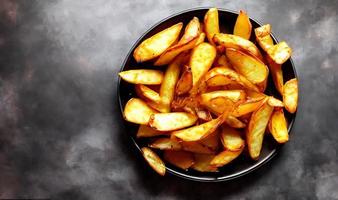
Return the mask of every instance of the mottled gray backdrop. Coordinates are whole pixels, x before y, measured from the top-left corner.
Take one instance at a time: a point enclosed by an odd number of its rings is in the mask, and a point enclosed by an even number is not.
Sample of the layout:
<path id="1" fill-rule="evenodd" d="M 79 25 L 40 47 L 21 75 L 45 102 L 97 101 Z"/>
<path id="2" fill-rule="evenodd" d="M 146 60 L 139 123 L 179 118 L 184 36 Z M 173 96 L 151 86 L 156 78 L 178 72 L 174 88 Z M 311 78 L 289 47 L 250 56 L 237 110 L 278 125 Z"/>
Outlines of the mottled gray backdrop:
<path id="1" fill-rule="evenodd" d="M 102 0 L 52 1 L 18 1 L 0 0 L 0 198 L 108 199 L 291 199 L 338 199 L 338 105 L 338 93 L 337 16 L 338 0 L 301 0 L 297 1 L 271 0 L 256 1 L 240 0 L 233 1 L 153 0 L 136 1 L 126 0 L 106 1 Z M 234 181 L 223 183 L 200 183 L 183 180 L 174 176 L 159 177 L 149 169 L 135 151 L 122 127 L 116 96 L 117 73 L 129 49 L 142 33 L 161 19 L 182 10 L 202 6 L 214 6 L 236 10 L 245 9 L 250 16 L 263 23 L 271 23 L 274 32 L 280 40 L 286 40 L 294 49 L 293 57 L 299 77 L 300 94 L 298 115 L 290 142 L 285 145 L 279 155 L 269 164 L 254 173 Z"/>

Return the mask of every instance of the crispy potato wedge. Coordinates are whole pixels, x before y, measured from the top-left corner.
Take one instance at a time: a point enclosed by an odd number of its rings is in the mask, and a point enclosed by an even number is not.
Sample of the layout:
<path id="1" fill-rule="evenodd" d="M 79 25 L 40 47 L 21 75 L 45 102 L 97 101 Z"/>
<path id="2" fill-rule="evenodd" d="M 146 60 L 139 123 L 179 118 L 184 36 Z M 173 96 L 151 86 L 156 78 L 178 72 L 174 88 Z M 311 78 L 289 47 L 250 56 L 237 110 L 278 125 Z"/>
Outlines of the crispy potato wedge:
<path id="1" fill-rule="evenodd" d="M 148 100 L 152 101 L 156 103 L 160 103 L 161 99 L 159 93 L 158 93 L 155 91 L 144 85 L 140 84 L 136 84 L 135 86 L 135 90 L 139 97 L 144 98 Z"/>
<path id="2" fill-rule="evenodd" d="M 270 106 L 275 107 L 284 107 L 284 103 L 280 100 L 273 97 L 274 96 L 269 96 L 267 101 Z"/>
<path id="3" fill-rule="evenodd" d="M 196 114 L 198 118 L 199 119 L 205 122 L 213 120 L 212 119 L 212 117 L 210 111 L 201 107 L 197 106 L 199 107 L 195 107 L 195 109 L 194 109 Z"/>
<path id="4" fill-rule="evenodd" d="M 196 122 L 198 118 L 194 115 L 189 113 L 181 112 L 173 112 L 169 113 L 157 113 L 153 114 L 150 116 L 149 125 L 156 130 L 163 131 L 172 131 L 177 130 L 188 127 L 192 125 Z"/>
<path id="5" fill-rule="evenodd" d="M 179 141 L 169 138 L 158 138 L 150 144 L 149 143 L 149 147 L 162 150 L 181 150 L 182 148 L 181 143 L 180 145 Z"/>
<path id="6" fill-rule="evenodd" d="M 283 86 L 284 82 L 283 78 L 282 65 L 278 64 L 275 63 L 271 58 L 267 57 L 267 59 L 266 59 L 269 65 L 269 67 L 273 80 L 275 86 L 278 91 L 282 96 L 283 93 Z"/>
<path id="7" fill-rule="evenodd" d="M 138 129 L 137 136 L 136 134 L 137 138 L 144 137 L 152 137 L 162 135 L 168 135 L 168 133 L 167 132 L 159 131 L 156 130 L 152 128 L 147 125 L 140 125 Z"/>
<path id="8" fill-rule="evenodd" d="M 150 149 L 151 148 L 146 147 L 142 147 L 141 149 L 143 157 L 152 168 L 154 170 L 159 174 L 162 176 L 164 176 L 166 171 L 165 165 L 164 163 L 157 154 Z"/>
<path id="9" fill-rule="evenodd" d="M 284 143 L 288 141 L 289 139 L 288 131 L 287 127 L 287 123 L 284 114 L 283 109 L 279 108 L 280 109 L 275 109 L 270 119 L 269 124 L 269 130 L 274 138 L 278 143 Z"/>
<path id="10" fill-rule="evenodd" d="M 207 98 L 202 99 L 200 103 L 202 105 L 213 113 L 217 115 L 220 115 L 225 111 L 231 107 L 233 107 L 233 102 L 228 98 L 223 96 L 219 96 L 217 97 L 211 98 L 207 100 L 205 99 Z"/>
<path id="11" fill-rule="evenodd" d="M 286 110 L 292 113 L 296 112 L 298 101 L 298 80 L 295 78 L 286 82 L 283 88 L 283 100 Z"/>
<path id="12" fill-rule="evenodd" d="M 149 107 L 145 102 L 138 98 L 131 98 L 126 104 L 124 110 L 124 117 L 127 121 L 132 122 L 138 124 L 142 124 L 147 125 L 152 114 L 156 113 L 156 111 Z"/>
<path id="13" fill-rule="evenodd" d="M 241 133 L 235 129 L 225 125 L 223 125 L 222 128 L 221 137 L 221 141 L 225 149 L 232 151 L 238 151 L 242 149 L 244 147 L 245 143 L 241 136 Z"/>
<path id="14" fill-rule="evenodd" d="M 201 140 L 200 143 L 205 146 L 209 149 L 210 149 L 214 152 L 218 150 L 220 145 L 220 131 L 218 131 L 218 129 L 204 139 Z"/>
<path id="15" fill-rule="evenodd" d="M 269 24 L 265 24 L 267 25 L 264 25 L 255 29 L 255 31 L 256 39 L 258 43 L 265 52 L 267 52 L 269 48 L 270 48 L 274 45 L 271 35 L 270 37 L 271 31 L 271 25 Z"/>
<path id="16" fill-rule="evenodd" d="M 163 78 L 163 74 L 162 72 L 158 70 L 142 69 L 135 69 L 137 70 L 132 70 L 124 71 L 120 72 L 119 75 L 122 79 L 130 83 L 135 84 L 153 85 L 157 85 L 162 83 Z"/>
<path id="17" fill-rule="evenodd" d="M 220 55 L 217 59 L 215 63 L 215 66 L 221 67 L 225 67 L 231 69 L 233 69 L 232 64 L 231 66 L 230 62 L 226 56 L 227 55 L 221 54 L 223 55 Z"/>
<path id="18" fill-rule="evenodd" d="M 292 52 L 292 50 L 285 41 L 283 41 L 273 46 L 268 49 L 267 53 L 272 60 L 277 64 L 282 64 L 288 60 L 291 56 Z"/>
<path id="19" fill-rule="evenodd" d="M 159 56 L 160 55 L 167 49 L 176 42 L 183 26 L 183 23 L 180 22 L 158 33 L 143 41 L 134 51 L 133 55 L 136 61 L 138 62 L 142 62 L 150 60 Z"/>
<path id="20" fill-rule="evenodd" d="M 244 76 L 250 81 L 255 84 L 263 83 L 263 82 L 267 80 L 269 72 L 268 68 L 262 61 L 240 51 L 232 48 L 227 48 L 226 51 L 226 55 L 229 59 L 229 60 L 233 67 L 236 71 Z"/>
<path id="21" fill-rule="evenodd" d="M 153 65 L 157 66 L 166 65 L 170 63 L 174 58 L 182 52 L 191 49 L 195 47 L 196 43 L 199 39 L 200 31 L 200 25 L 198 17 L 194 17 L 188 24 L 185 29 L 184 35 L 182 37 L 178 43 L 174 45 L 169 48 L 162 54 L 160 56 Z"/>
<path id="22" fill-rule="evenodd" d="M 182 149 L 189 152 L 203 154 L 213 154 L 214 152 L 214 150 L 205 145 L 201 144 L 203 143 L 197 142 L 188 142 L 184 141 L 180 144 L 182 145 Z"/>
<path id="23" fill-rule="evenodd" d="M 232 48 L 240 50 L 243 50 L 256 57 L 262 61 L 263 59 L 263 57 L 259 50 L 254 43 L 239 36 L 228 34 L 220 33 L 214 35 L 213 40 L 214 41 L 216 45 L 221 45 L 225 47 L 226 48 Z"/>
<path id="24" fill-rule="evenodd" d="M 159 112 L 163 113 L 167 113 L 168 111 L 167 107 L 164 105 L 160 103 L 152 102 L 154 101 L 149 101 L 147 100 L 146 102 L 148 106 L 149 106 L 153 109 Z"/>
<path id="25" fill-rule="evenodd" d="M 208 104 L 205 102 L 210 102 L 211 100 L 212 99 L 218 97 L 225 97 L 233 101 L 233 102 L 237 102 L 244 101 L 246 97 L 246 92 L 245 94 L 244 90 L 216 90 L 218 91 L 207 92 L 209 93 L 204 93 L 200 95 L 200 100 L 202 104 Z"/>
<path id="26" fill-rule="evenodd" d="M 245 128 L 246 126 L 247 125 L 232 115 L 231 115 L 226 119 L 226 123 L 231 127 L 236 128 Z"/>
<path id="27" fill-rule="evenodd" d="M 254 101 L 259 100 L 265 99 L 267 97 L 264 93 L 253 91 L 248 90 L 246 91 L 247 97 L 247 99 L 250 100 Z"/>
<path id="28" fill-rule="evenodd" d="M 235 159 L 242 153 L 243 149 L 243 147 L 237 151 L 235 151 L 225 150 L 218 154 L 211 160 L 210 165 L 217 167 L 221 167 L 229 163 Z"/>
<path id="29" fill-rule="evenodd" d="M 195 44 L 195 46 L 197 46 L 205 41 L 205 37 L 206 37 L 205 33 L 202 32 L 199 36 Z"/>
<path id="30" fill-rule="evenodd" d="M 197 171 L 204 172 L 217 172 L 218 170 L 218 168 L 214 166 L 210 165 L 210 163 L 213 159 L 215 156 L 216 155 L 200 154 L 194 154 L 194 158 L 195 162 L 191 167 L 193 169 Z"/>
<path id="31" fill-rule="evenodd" d="M 235 83 L 233 81 L 224 75 L 218 74 L 220 75 L 216 75 L 210 78 L 206 81 L 207 86 L 212 87 L 222 86 L 226 86 L 230 84 Z"/>
<path id="32" fill-rule="evenodd" d="M 193 83 L 193 87 L 198 85 L 200 81 L 200 80 L 210 68 L 211 67 L 216 56 L 216 51 L 215 47 L 207 43 L 201 43 L 193 49 L 190 60 L 189 65 L 191 68 L 193 79 L 192 77 Z"/>
<path id="33" fill-rule="evenodd" d="M 214 43 L 213 39 L 214 35 L 220 32 L 219 27 L 219 23 L 218 12 L 217 8 L 210 8 L 206 14 L 205 15 L 204 19 L 205 31 L 209 42 L 214 45 Z"/>
<path id="34" fill-rule="evenodd" d="M 165 160 L 171 164 L 184 170 L 186 170 L 191 167 L 194 163 L 194 157 L 192 153 L 183 151 L 177 151 L 165 150 L 164 153 L 163 157 L 164 159 Z"/>
<path id="35" fill-rule="evenodd" d="M 255 111 L 263 104 L 264 104 L 265 100 L 264 99 L 260 99 L 256 100 L 256 99 L 254 100 L 248 100 L 245 102 L 241 104 L 234 110 L 233 115 L 235 117 L 240 117 L 249 113 L 251 113 Z"/>
<path id="36" fill-rule="evenodd" d="M 207 83 L 210 78 L 212 78 L 216 76 L 221 75 L 229 79 L 229 82 L 233 81 L 239 84 L 245 88 L 249 90 L 251 90 L 259 92 L 259 89 L 245 77 L 230 69 L 223 67 L 216 67 L 212 69 L 206 74 L 204 79 L 205 79 Z"/>
<path id="37" fill-rule="evenodd" d="M 193 85 L 192 78 L 192 73 L 190 67 L 186 66 L 185 65 L 184 70 L 181 76 L 181 77 L 178 81 L 176 87 L 175 93 L 178 95 L 182 95 L 188 93 L 191 89 Z"/>
<path id="38" fill-rule="evenodd" d="M 245 39 L 249 40 L 251 35 L 252 27 L 250 20 L 246 12 L 242 10 L 240 10 L 240 11 L 235 24 L 233 34 L 241 37 Z"/>
<path id="39" fill-rule="evenodd" d="M 258 159 L 259 156 L 261 151 L 265 130 L 268 124 L 271 115 L 273 111 L 273 106 L 272 108 L 269 104 L 265 103 L 257 110 L 253 113 L 250 120 L 249 125 L 246 131 L 246 136 L 248 147 L 249 153 L 252 159 Z"/>

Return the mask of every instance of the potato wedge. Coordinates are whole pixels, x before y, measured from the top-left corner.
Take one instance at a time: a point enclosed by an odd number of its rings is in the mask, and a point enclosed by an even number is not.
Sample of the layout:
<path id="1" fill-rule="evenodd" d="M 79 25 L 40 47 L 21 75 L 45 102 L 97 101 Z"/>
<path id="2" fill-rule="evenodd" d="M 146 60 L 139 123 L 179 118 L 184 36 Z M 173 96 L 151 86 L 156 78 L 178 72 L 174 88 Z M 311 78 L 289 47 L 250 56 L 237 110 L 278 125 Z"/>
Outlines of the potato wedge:
<path id="1" fill-rule="evenodd" d="M 265 52 L 267 52 L 269 48 L 270 48 L 274 45 L 272 37 L 270 36 L 271 32 L 271 25 L 269 24 L 265 24 L 267 25 L 264 25 L 255 29 L 255 31 L 256 39 L 258 43 Z"/>
<path id="2" fill-rule="evenodd" d="M 284 114 L 283 109 L 279 108 L 280 109 L 275 109 L 273 113 L 269 122 L 269 130 L 274 138 L 278 143 L 284 143 L 288 141 L 289 139 L 288 131 L 287 127 L 287 123 Z"/>
<path id="3" fill-rule="evenodd" d="M 194 159 L 193 154 L 188 152 L 182 151 L 177 151 L 166 150 L 164 153 L 163 158 L 169 163 L 184 170 L 186 170 L 191 167 L 194 163 Z"/>
<path id="4" fill-rule="evenodd" d="M 246 126 L 247 125 L 232 115 L 230 115 L 226 120 L 227 125 L 231 126 L 229 127 L 238 128 L 245 128 Z"/>
<path id="5" fill-rule="evenodd" d="M 200 80 L 210 68 L 211 67 L 216 56 L 216 51 L 215 47 L 207 43 L 201 43 L 201 44 L 195 47 L 192 52 L 190 60 L 189 65 L 191 69 L 193 78 L 192 77 L 193 83 L 193 88 L 195 85 L 195 87 L 199 84 Z"/>
<path id="6" fill-rule="evenodd" d="M 220 33 L 214 35 L 213 40 L 214 41 L 216 45 L 221 45 L 225 47 L 226 48 L 233 48 L 239 50 L 243 50 L 263 61 L 263 57 L 259 50 L 254 43 L 239 36 L 228 34 Z"/>
<path id="7" fill-rule="evenodd" d="M 219 27 L 219 21 L 218 12 L 217 8 L 210 8 L 205 15 L 204 19 L 205 31 L 209 42 L 214 45 L 214 43 L 213 39 L 214 35 L 220 32 Z"/>
<path id="8" fill-rule="evenodd" d="M 205 122 L 213 120 L 212 119 L 212 117 L 210 111 L 201 107 L 195 107 L 195 109 L 194 109 L 196 114 L 198 118 L 199 119 Z"/>
<path id="9" fill-rule="evenodd" d="M 169 138 L 158 138 L 150 144 L 149 143 L 149 147 L 162 150 L 181 150 L 182 148 L 181 143 L 180 145 L 179 141 Z"/>
<path id="10" fill-rule="evenodd" d="M 159 93 L 158 93 L 155 91 L 146 86 L 141 84 L 137 84 L 136 86 L 135 84 L 135 90 L 139 97 L 143 99 L 144 98 L 148 100 L 152 101 L 156 103 L 160 103 L 161 99 Z"/>
<path id="11" fill-rule="evenodd" d="M 230 63 L 230 62 L 227 57 L 223 54 L 219 56 L 214 64 L 216 67 L 224 67 L 226 68 L 233 69 L 231 64 Z"/>
<path id="12" fill-rule="evenodd" d="M 244 146 L 245 145 L 245 141 L 242 139 L 241 134 L 239 131 L 226 125 L 223 125 L 222 128 L 221 137 L 221 141 L 225 149 L 229 150 L 230 151 L 237 151 L 241 150 Z"/>
<path id="13" fill-rule="evenodd" d="M 292 52 L 292 50 L 285 41 L 283 41 L 273 46 L 268 49 L 267 53 L 272 60 L 277 64 L 282 64 L 288 60 L 291 56 Z"/>
<path id="14" fill-rule="evenodd" d="M 210 78 L 206 81 L 207 86 L 212 87 L 222 86 L 226 86 L 235 82 L 233 81 L 224 75 L 218 74 L 220 75 L 216 75 Z"/>
<path id="15" fill-rule="evenodd" d="M 282 65 L 278 64 L 275 63 L 271 58 L 267 57 L 267 59 L 266 59 L 268 63 L 269 67 L 273 80 L 275 86 L 278 91 L 282 96 L 283 93 L 283 86 L 284 82 L 283 78 Z"/>
<path id="16" fill-rule="evenodd" d="M 202 32 L 199 36 L 195 44 L 195 46 L 197 46 L 202 43 L 204 42 L 206 36 L 205 33 Z"/>
<path id="17" fill-rule="evenodd" d="M 141 149 L 143 157 L 152 168 L 154 170 L 159 174 L 162 176 L 164 176 L 166 171 L 165 165 L 164 163 L 157 154 L 150 149 L 151 148 L 146 147 L 142 147 Z"/>
<path id="18" fill-rule="evenodd" d="M 243 147 L 237 151 L 235 151 L 225 150 L 218 154 L 210 161 L 210 165 L 213 166 L 217 167 L 221 167 L 229 163 L 235 159 L 242 153 L 243 149 Z"/>
<path id="19" fill-rule="evenodd" d="M 235 24 L 233 34 L 241 37 L 245 39 L 249 40 L 251 35 L 252 27 L 250 20 L 246 12 L 242 10 L 240 10 L 240 11 Z"/>
<path id="20" fill-rule="evenodd" d="M 140 125 L 138 129 L 138 131 L 136 135 L 137 138 L 144 137 L 152 137 L 162 135 L 168 135 L 168 133 L 167 132 L 159 131 L 156 130 L 152 128 L 147 125 Z"/>
<path id="21" fill-rule="evenodd" d="M 146 101 L 147 105 L 151 107 L 153 109 L 159 112 L 164 113 L 168 113 L 168 110 L 166 106 L 160 103 L 158 103 L 151 101 Z"/>
<path id="22" fill-rule="evenodd" d="M 218 75 L 221 75 L 225 77 L 230 81 L 227 82 L 231 82 L 231 81 L 235 82 L 239 84 L 245 88 L 249 90 L 253 90 L 254 91 L 259 92 L 259 89 L 245 77 L 230 69 L 228 69 L 224 67 L 216 67 L 212 69 L 206 74 L 204 79 L 205 79 L 207 83 L 210 78 L 212 78 Z"/>
<path id="23" fill-rule="evenodd" d="M 180 22 L 158 33 L 143 41 L 134 51 L 133 55 L 136 61 L 138 62 L 142 62 L 150 60 L 159 56 L 160 55 L 167 49 L 176 42 L 183 26 L 183 23 Z"/>
<path id="24" fill-rule="evenodd" d="M 242 90 L 216 90 L 218 91 L 214 91 L 206 93 L 200 95 L 200 100 L 202 104 L 208 104 L 205 102 L 210 102 L 211 100 L 212 99 L 218 97 L 225 97 L 229 99 L 234 102 L 237 102 L 244 101 L 246 97 L 246 93 Z"/>
<path id="25" fill-rule="evenodd" d="M 267 80 L 269 71 L 267 66 L 262 62 L 260 60 L 253 57 L 238 50 L 231 48 L 227 48 L 226 51 L 226 55 L 229 59 L 229 60 L 233 67 L 236 71 L 244 76 L 250 81 L 255 84 L 263 83 L 263 82 Z"/>
<path id="26" fill-rule="evenodd" d="M 149 125 L 156 130 L 161 131 L 172 131 L 177 130 L 188 127 L 192 125 L 196 122 L 198 118 L 194 115 L 189 113 L 181 112 L 173 112 L 169 113 L 157 113 L 153 114 L 150 116 Z"/>
<path id="27" fill-rule="evenodd" d="M 181 77 L 178 81 L 176 87 L 175 93 L 178 95 L 182 95 L 188 93 L 191 89 L 193 85 L 192 78 L 192 73 L 190 67 L 186 66 L 185 65 L 184 70 L 181 76 Z"/>
<path id="28" fill-rule="evenodd" d="M 220 115 L 230 107 L 233 107 L 233 103 L 234 104 L 229 98 L 221 96 L 217 96 L 219 97 L 210 98 L 209 100 L 203 100 L 200 102 L 201 104 L 202 105 L 213 113 L 217 115 Z"/>
<path id="29" fill-rule="evenodd" d="M 252 159 L 258 159 L 259 156 L 261 151 L 265 130 L 268 124 L 271 115 L 273 111 L 273 107 L 272 107 L 267 103 L 265 103 L 257 110 L 253 113 L 250 120 L 249 125 L 246 131 L 246 136 L 248 147 L 249 153 Z"/>
<path id="30" fill-rule="evenodd" d="M 275 107 L 284 107 L 284 103 L 280 100 L 273 97 L 274 96 L 269 96 L 267 101 L 270 106 Z"/>
<path id="31" fill-rule="evenodd" d="M 220 131 L 218 131 L 218 128 L 216 131 L 205 138 L 201 140 L 200 141 L 201 144 L 205 146 L 209 149 L 213 151 L 214 152 L 218 150 L 220 145 Z"/>
<path id="32" fill-rule="evenodd" d="M 214 150 L 205 145 L 204 145 L 199 142 L 188 142 L 184 141 L 180 144 L 182 145 L 182 149 L 189 152 L 203 154 L 213 154 L 215 153 Z"/>
<path id="33" fill-rule="evenodd" d="M 156 85 L 158 85 L 162 83 L 163 78 L 163 74 L 162 72 L 158 70 L 142 69 L 135 69 L 137 70 L 132 70 L 124 71 L 120 72 L 119 75 L 123 80 L 133 84 Z"/>
<path id="34" fill-rule="evenodd" d="M 124 110 L 124 117 L 127 121 L 132 122 L 138 124 L 142 124 L 147 125 L 152 114 L 156 113 L 156 111 L 148 106 L 145 102 L 138 98 L 131 98 L 126 104 Z"/>
<path id="35" fill-rule="evenodd" d="M 264 99 L 267 97 L 264 93 L 254 91 L 248 90 L 246 91 L 245 91 L 247 95 L 247 99 L 249 100 L 256 101 Z"/>
<path id="36" fill-rule="evenodd" d="M 298 100 L 298 80 L 295 78 L 286 82 L 283 88 L 283 100 L 286 110 L 292 113 L 296 112 L 297 108 Z"/>
<path id="37" fill-rule="evenodd" d="M 193 169 L 197 171 L 204 172 L 217 172 L 218 170 L 218 168 L 214 166 L 210 165 L 210 163 L 213 159 L 215 156 L 216 155 L 200 154 L 194 154 L 194 158 L 195 162 L 191 167 Z"/>
<path id="38" fill-rule="evenodd" d="M 256 100 L 248 100 L 245 102 L 241 104 L 234 110 L 233 115 L 235 117 L 240 117 L 249 113 L 251 113 L 255 111 L 264 104 L 265 100 L 263 99 L 260 99 Z"/>
<path id="39" fill-rule="evenodd" d="M 185 29 L 184 35 L 182 37 L 178 43 L 174 45 L 169 48 L 162 54 L 160 56 L 153 65 L 157 66 L 166 65 L 170 63 L 174 58 L 182 52 L 190 49 L 194 48 L 196 44 L 199 39 L 200 31 L 200 25 L 198 17 L 194 17 L 188 24 Z"/>

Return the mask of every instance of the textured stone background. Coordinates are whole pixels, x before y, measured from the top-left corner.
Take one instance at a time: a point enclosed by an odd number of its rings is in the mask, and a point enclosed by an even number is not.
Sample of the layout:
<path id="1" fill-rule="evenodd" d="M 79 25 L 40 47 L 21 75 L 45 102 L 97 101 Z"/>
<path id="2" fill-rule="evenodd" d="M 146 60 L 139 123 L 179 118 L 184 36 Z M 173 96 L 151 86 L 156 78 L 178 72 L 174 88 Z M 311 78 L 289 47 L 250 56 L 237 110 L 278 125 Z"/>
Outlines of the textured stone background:
<path id="1" fill-rule="evenodd" d="M 337 19 L 338 1 L 320 0 L 310 0 L 288 1 L 278 0 L 248 1 L 244 0 L 232 1 L 153 0 L 138 1 L 126 0 L 106 1 L 102 0 L 54 1 L 16 1 L 0 0 L 0 198 L 42 198 L 77 199 L 261 199 L 338 199 L 338 121 L 338 90 Z M 274 32 L 280 40 L 286 40 L 294 49 L 293 57 L 299 77 L 300 93 L 298 116 L 290 141 L 273 161 L 256 172 L 234 181 L 222 183 L 197 183 L 170 176 L 162 178 L 152 172 L 137 155 L 120 125 L 121 121 L 116 96 L 117 73 L 123 60 L 129 49 L 142 33 L 161 19 L 182 10 L 202 6 L 214 6 L 237 10 L 246 9 L 250 16 L 264 23 L 271 23 Z"/>

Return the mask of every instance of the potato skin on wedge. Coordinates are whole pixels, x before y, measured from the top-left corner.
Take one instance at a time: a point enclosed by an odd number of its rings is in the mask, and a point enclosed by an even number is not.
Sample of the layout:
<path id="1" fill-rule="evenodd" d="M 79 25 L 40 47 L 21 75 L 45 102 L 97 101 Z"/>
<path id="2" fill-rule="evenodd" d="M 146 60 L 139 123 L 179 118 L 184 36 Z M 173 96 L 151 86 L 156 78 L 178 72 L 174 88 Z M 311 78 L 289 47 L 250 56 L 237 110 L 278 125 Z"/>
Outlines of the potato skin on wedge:
<path id="1" fill-rule="evenodd" d="M 164 176 L 166 171 L 165 165 L 164 163 L 157 154 L 150 149 L 151 148 L 146 147 L 142 147 L 141 150 L 142 154 L 144 158 L 154 171 L 156 171 L 159 175 Z"/>
<path id="2" fill-rule="evenodd" d="M 219 21 L 218 12 L 217 8 L 210 8 L 205 15 L 204 20 L 205 31 L 209 42 L 214 45 L 213 38 L 214 35 L 220 32 L 219 27 Z"/>
<path id="3" fill-rule="evenodd" d="M 156 113 L 151 115 L 149 121 L 149 125 L 156 130 L 161 131 L 172 131 L 188 127 L 192 125 L 197 121 L 198 117 L 195 115 L 189 113 L 183 112 L 172 112 L 170 113 Z"/>
<path id="4" fill-rule="evenodd" d="M 163 74 L 162 72 L 158 70 L 142 69 L 134 69 L 136 70 L 131 70 L 120 72 L 119 75 L 123 80 L 133 84 L 156 85 L 158 85 L 162 83 L 163 78 Z"/>
<path id="5" fill-rule="evenodd" d="M 169 162 L 171 164 L 184 170 L 186 170 L 191 167 L 194 163 L 194 157 L 192 153 L 184 151 L 176 151 L 168 150 L 164 151 L 163 157 L 165 158 L 163 159 Z"/>
<path id="6" fill-rule="evenodd" d="M 249 18 L 246 12 L 242 10 L 240 10 L 239 14 L 236 21 L 234 28 L 234 35 L 236 35 L 248 40 L 250 39 L 251 34 L 252 30 L 252 26 Z"/>
<path id="7" fill-rule="evenodd" d="M 156 111 L 148 106 L 145 102 L 138 98 L 131 98 L 127 103 L 124 109 L 124 117 L 127 121 L 132 122 L 138 124 L 142 124 L 146 125 L 149 123 L 150 117 L 152 114 L 156 113 Z"/>
<path id="8" fill-rule="evenodd" d="M 298 80 L 295 78 L 286 82 L 283 88 L 283 100 L 286 110 L 290 112 L 291 113 L 295 113 L 297 109 L 298 99 Z"/>
<path id="9" fill-rule="evenodd" d="M 284 143 L 288 141 L 289 139 L 288 131 L 287 127 L 287 123 L 285 118 L 283 109 L 281 108 L 275 108 L 275 109 L 271 117 L 269 124 L 269 130 L 274 138 L 278 143 Z"/>

